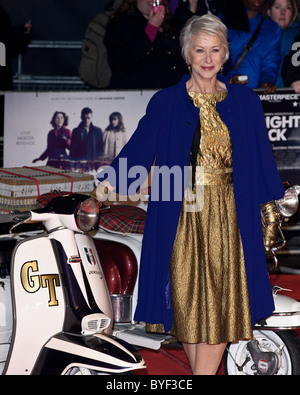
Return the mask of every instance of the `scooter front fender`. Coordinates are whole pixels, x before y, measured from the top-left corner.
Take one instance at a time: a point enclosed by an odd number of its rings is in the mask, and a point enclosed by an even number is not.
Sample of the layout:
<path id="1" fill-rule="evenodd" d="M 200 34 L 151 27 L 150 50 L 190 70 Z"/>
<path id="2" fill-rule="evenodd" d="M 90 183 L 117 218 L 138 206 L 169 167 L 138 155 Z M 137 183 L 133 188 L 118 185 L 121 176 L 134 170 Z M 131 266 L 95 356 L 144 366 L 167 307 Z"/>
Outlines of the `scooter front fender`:
<path id="1" fill-rule="evenodd" d="M 51 338 L 44 346 L 33 370 L 32 375 L 64 375 L 74 367 L 90 369 L 96 373 L 113 374 L 118 374 L 134 370 L 145 368 L 145 363 L 143 359 L 132 346 L 112 336 L 104 334 L 96 334 L 89 336 L 81 336 L 64 333 L 60 333 Z"/>
<path id="2" fill-rule="evenodd" d="M 294 299 L 285 295 L 277 294 L 273 294 L 275 309 L 272 315 L 266 319 L 258 322 L 255 326 L 258 328 L 270 329 L 275 330 L 288 330 L 293 329 L 300 328 L 300 303 Z"/>

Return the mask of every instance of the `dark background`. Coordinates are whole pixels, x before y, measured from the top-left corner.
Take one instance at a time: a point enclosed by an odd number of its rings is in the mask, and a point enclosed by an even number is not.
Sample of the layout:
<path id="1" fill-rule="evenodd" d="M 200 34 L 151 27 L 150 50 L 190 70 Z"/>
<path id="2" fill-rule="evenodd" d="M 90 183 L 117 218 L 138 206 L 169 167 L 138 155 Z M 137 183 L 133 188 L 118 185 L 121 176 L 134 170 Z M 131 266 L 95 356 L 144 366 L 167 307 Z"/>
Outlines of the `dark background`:
<path id="1" fill-rule="evenodd" d="M 103 11 L 109 0 L 0 0 L 0 5 L 3 6 L 10 16 L 13 25 L 22 24 L 30 20 L 32 23 L 32 40 L 75 41 L 82 41 L 88 23 L 93 19 L 96 14 Z M 27 53 L 22 60 L 22 70 L 24 74 L 37 75 L 58 75 L 67 76 L 78 75 L 78 67 L 80 59 L 80 50 L 46 49 L 29 49 Z M 14 63 L 14 71 L 16 68 L 16 60 Z"/>
<path id="2" fill-rule="evenodd" d="M 34 40 L 81 40 L 84 34 L 85 29 L 90 20 L 98 13 L 103 11 L 109 0 L 1 0 L 0 3 L 6 10 L 9 14 L 13 24 L 19 24 L 31 20 L 33 25 Z"/>

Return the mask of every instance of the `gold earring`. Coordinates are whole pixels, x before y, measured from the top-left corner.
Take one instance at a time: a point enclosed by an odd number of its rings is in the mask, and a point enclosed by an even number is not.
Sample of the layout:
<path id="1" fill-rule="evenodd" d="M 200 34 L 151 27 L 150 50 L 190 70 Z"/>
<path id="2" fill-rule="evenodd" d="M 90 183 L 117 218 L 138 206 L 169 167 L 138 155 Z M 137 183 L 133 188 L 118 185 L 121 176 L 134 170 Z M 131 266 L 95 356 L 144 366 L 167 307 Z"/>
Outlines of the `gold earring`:
<path id="1" fill-rule="evenodd" d="M 223 76 L 223 66 L 221 66 L 221 76 Z"/>
<path id="2" fill-rule="evenodd" d="M 192 73 L 192 69 L 191 64 L 186 63 L 188 64 L 187 65 L 190 75 Z"/>

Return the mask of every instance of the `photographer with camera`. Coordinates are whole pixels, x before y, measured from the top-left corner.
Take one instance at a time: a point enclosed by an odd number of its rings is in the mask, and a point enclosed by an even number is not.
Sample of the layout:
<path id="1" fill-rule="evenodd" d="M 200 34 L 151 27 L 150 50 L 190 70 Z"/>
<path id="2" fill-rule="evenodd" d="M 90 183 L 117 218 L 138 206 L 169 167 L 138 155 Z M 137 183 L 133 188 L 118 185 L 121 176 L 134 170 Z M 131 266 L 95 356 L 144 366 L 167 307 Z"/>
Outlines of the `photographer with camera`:
<path id="1" fill-rule="evenodd" d="M 177 83 L 186 71 L 186 66 L 182 59 L 179 41 L 179 34 L 174 25 L 172 16 L 167 2 L 148 0 L 125 0 L 113 16 L 107 28 L 106 34 L 104 38 L 104 42 L 108 53 L 108 60 L 112 73 L 111 83 L 109 88 L 114 89 L 157 89 L 164 88 Z"/>

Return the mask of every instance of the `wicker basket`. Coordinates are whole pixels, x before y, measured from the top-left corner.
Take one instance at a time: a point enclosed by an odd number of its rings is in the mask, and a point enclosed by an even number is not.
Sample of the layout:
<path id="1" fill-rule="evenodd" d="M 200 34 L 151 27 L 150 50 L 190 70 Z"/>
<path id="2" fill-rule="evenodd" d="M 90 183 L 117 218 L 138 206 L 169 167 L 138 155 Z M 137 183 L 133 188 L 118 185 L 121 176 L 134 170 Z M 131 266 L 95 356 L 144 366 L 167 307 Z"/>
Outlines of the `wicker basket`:
<path id="1" fill-rule="evenodd" d="M 60 191 L 78 193 L 90 193 L 94 187 L 94 177 L 89 174 L 72 172 L 48 166 L 32 167 L 6 168 L 0 169 L 0 213 L 6 213 L 12 210 L 18 210 L 22 211 L 35 209 L 37 205 L 37 198 L 43 194 L 55 191 Z"/>

